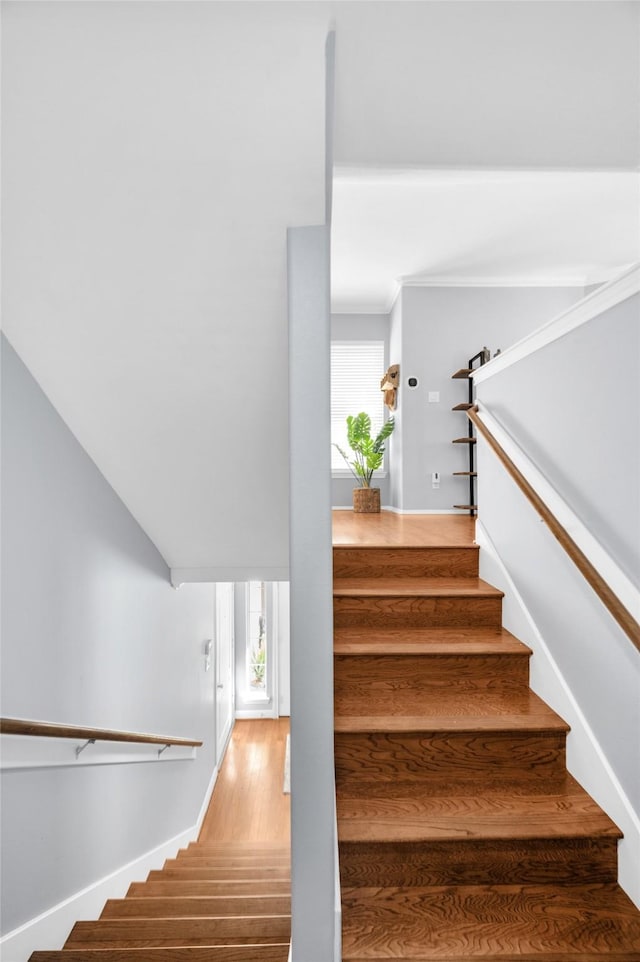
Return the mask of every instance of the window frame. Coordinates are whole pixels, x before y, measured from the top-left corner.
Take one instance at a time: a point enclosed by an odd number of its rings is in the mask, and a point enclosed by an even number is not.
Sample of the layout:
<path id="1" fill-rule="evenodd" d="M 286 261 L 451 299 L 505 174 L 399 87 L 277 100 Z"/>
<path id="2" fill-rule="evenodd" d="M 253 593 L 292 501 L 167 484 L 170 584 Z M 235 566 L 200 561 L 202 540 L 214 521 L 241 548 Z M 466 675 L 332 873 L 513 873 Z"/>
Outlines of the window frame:
<path id="1" fill-rule="evenodd" d="M 345 346 L 362 349 L 366 345 L 377 345 L 381 347 L 381 370 L 378 379 L 382 378 L 388 365 L 388 346 L 385 338 L 379 337 L 355 338 L 338 338 L 332 337 L 330 347 L 331 373 L 330 380 L 331 402 L 333 398 L 333 352 L 334 346 Z M 331 469 L 331 477 L 335 479 L 351 479 L 355 480 L 352 473 L 346 465 L 342 467 L 334 467 L 332 462 Z M 383 466 L 380 470 L 374 472 L 373 478 L 386 478 L 388 474 L 388 451 L 385 450 Z M 382 414 L 382 423 L 389 419 L 384 406 L 384 394 L 380 390 L 380 403 Z M 332 448 L 331 454 L 333 462 L 333 439 L 331 440 Z M 330 414 L 331 420 L 331 427 L 333 427 L 333 418 Z M 332 403 L 330 407 L 332 413 Z M 359 413 L 354 411 L 350 413 Z"/>

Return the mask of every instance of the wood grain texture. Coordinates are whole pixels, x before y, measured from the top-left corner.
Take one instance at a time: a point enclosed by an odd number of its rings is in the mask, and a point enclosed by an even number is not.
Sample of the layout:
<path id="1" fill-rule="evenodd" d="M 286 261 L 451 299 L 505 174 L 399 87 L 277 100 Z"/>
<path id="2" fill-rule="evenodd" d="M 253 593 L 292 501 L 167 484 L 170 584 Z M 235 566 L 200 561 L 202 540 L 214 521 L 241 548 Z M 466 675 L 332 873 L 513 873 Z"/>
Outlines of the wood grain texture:
<path id="1" fill-rule="evenodd" d="M 426 578 L 430 577 L 459 578 L 477 578 L 479 548 L 476 544 L 452 547 L 417 547 L 402 548 L 373 546 L 358 548 L 349 548 L 345 546 L 333 546 L 333 568 L 334 578 L 388 578 L 391 571 L 398 578 Z"/>
<path id="2" fill-rule="evenodd" d="M 386 627 L 414 627 L 418 628 L 448 626 L 476 626 L 496 627 L 500 625 L 502 608 L 500 597 L 494 596 L 475 597 L 464 593 L 418 594 L 407 591 L 403 593 L 362 595 L 356 592 L 334 595 L 334 624 L 336 628 L 357 626 Z"/>
<path id="3" fill-rule="evenodd" d="M 160 880 L 132 883 L 127 892 L 127 898 L 166 897 L 216 896 L 221 895 L 237 896 L 242 895 L 261 895 L 267 887 L 270 895 L 287 895 L 291 890 L 290 879 L 280 880 L 270 879 L 267 886 L 263 880 L 246 879 L 242 880 L 189 880 L 170 878 L 164 878 Z"/>
<path id="4" fill-rule="evenodd" d="M 161 870 L 153 870 L 148 874 L 147 881 L 156 881 L 173 879 L 196 880 L 236 880 L 247 879 L 268 881 L 272 879 L 283 880 L 290 878 L 290 871 L 288 863 L 281 866 L 262 866 L 250 863 L 242 867 L 221 867 L 214 865 L 210 867 L 197 867 L 173 860 L 167 860 Z"/>
<path id="5" fill-rule="evenodd" d="M 363 517 L 350 511 L 332 511 L 333 536 L 333 546 L 346 545 L 351 547 L 372 546 L 393 547 L 466 546 L 474 544 L 475 528 L 475 520 L 454 515 L 399 515 L 393 512 L 382 510 L 379 515 Z"/>
<path id="6" fill-rule="evenodd" d="M 498 777 L 521 777 L 524 768 L 528 779 L 554 778 L 561 774 L 565 766 L 565 733 L 495 732 L 451 732 L 434 734 L 428 737 L 419 732 L 373 732 L 335 734 L 335 761 L 338 789 L 349 791 L 350 783 L 364 779 L 370 784 L 378 781 L 378 792 L 383 793 L 386 786 L 399 781 L 421 781 L 434 776 L 455 778 L 463 775 L 491 779 L 494 773 Z"/>
<path id="7" fill-rule="evenodd" d="M 380 628 L 354 626 L 337 628 L 334 632 L 334 654 L 383 653 L 387 655 L 420 652 L 450 654 L 470 652 L 487 653 L 510 653 L 531 655 L 531 650 L 504 628 L 500 627 L 465 626 L 455 627 L 420 628 L 384 626 Z"/>
<path id="8" fill-rule="evenodd" d="M 290 914 L 290 897 L 267 894 L 248 896 L 177 897 L 160 897 L 113 899 L 106 902 L 100 918 L 164 918 L 198 916 L 217 917 L 239 915 L 277 915 Z"/>
<path id="9" fill-rule="evenodd" d="M 401 532 L 391 538 L 393 567 L 385 570 L 364 551 L 366 520 L 352 529 L 358 536 L 351 554 L 344 533 L 334 578 L 335 756 L 340 868 L 343 891 L 343 959 L 348 962 L 400 959 L 472 962 L 478 958 L 544 962 L 640 961 L 640 914 L 616 884 L 619 829 L 565 770 L 566 723 L 528 689 L 528 649 L 501 628 L 499 608 L 487 615 L 486 602 L 495 600 L 484 585 L 466 603 L 467 571 L 456 576 L 450 565 L 456 556 L 448 552 L 440 570 L 434 552 L 419 554 L 408 534 L 412 519 L 405 519 Z M 414 570 L 411 552 L 399 547 L 400 536 L 413 545 Z M 370 539 L 379 538 L 383 526 L 372 525 Z M 423 518 L 418 529 L 422 535 L 430 527 Z M 392 519 L 385 519 L 384 530 L 393 530 Z"/>
<path id="10" fill-rule="evenodd" d="M 442 693 L 449 695 L 454 692 L 469 695 L 481 692 L 526 692 L 528 680 L 528 653 L 504 653 L 435 654 L 423 651 L 373 655 L 357 652 L 346 654 L 337 654 L 334 658 L 334 688 L 335 708 L 336 714 L 368 714 L 373 703 L 381 714 L 419 714 L 427 696 L 432 698 Z"/>
<path id="11" fill-rule="evenodd" d="M 85 950 L 72 949 L 59 951 L 38 951 L 31 955 L 30 962 L 127 962 L 132 959 L 142 962 L 287 962 L 289 950 L 289 942 L 278 945 L 267 945 L 196 946 L 164 948 L 89 949 Z"/>
<path id="12" fill-rule="evenodd" d="M 627 959 L 638 959 L 640 951 L 640 917 L 632 903 L 617 886 L 604 884 L 584 886 L 536 886 L 516 885 L 349 889 L 343 890 L 343 903 L 349 915 L 349 925 L 343 933 L 343 960 L 352 960 L 363 955 L 379 958 L 443 959 L 480 957 L 492 959 L 520 960 L 524 953 L 538 954 L 545 962 L 550 953 L 564 953 L 567 960 L 580 951 L 599 953 L 604 960 L 612 952 L 627 953 Z"/>
<path id="13" fill-rule="evenodd" d="M 290 894 L 289 797 L 281 793 L 288 719 L 239 723 L 233 731 L 230 746 L 215 787 L 199 839 L 166 861 L 163 869 L 150 872 L 146 881 L 131 883 L 125 899 L 108 900 L 98 921 L 76 923 L 62 951 L 33 953 L 32 962 L 60 959 L 70 962 L 149 960 L 160 962 L 215 962 L 287 962 L 291 927 Z"/>
<path id="14" fill-rule="evenodd" d="M 596 840 L 592 838 L 506 838 L 427 841 L 423 840 L 396 842 L 340 842 L 341 881 L 344 886 L 398 886 L 402 887 L 461 884 L 546 884 L 613 883 L 617 876 L 617 838 L 602 837 Z"/>
<path id="15" fill-rule="evenodd" d="M 203 824 L 198 842 L 206 845 L 213 842 L 265 843 L 272 842 L 280 845 L 288 851 L 290 843 L 290 796 L 283 793 L 282 784 L 287 735 L 289 731 L 289 718 L 236 721 L 230 741 Z M 262 853 L 258 847 L 254 853 L 257 858 Z M 242 846 L 238 846 L 237 854 L 241 854 Z"/>
<path id="16" fill-rule="evenodd" d="M 186 945 L 245 944 L 256 944 L 262 942 L 284 942 L 290 938 L 290 915 L 273 916 L 205 918 L 129 919 L 106 919 L 77 922 L 71 932 L 64 948 L 90 948 L 128 946 L 154 947 Z"/>
<path id="17" fill-rule="evenodd" d="M 3 717 L 0 721 L 0 734 L 20 735 L 35 737 L 45 737 L 105 741 L 128 743 L 139 743 L 186 747 L 202 747 L 203 741 L 179 737 L 102 728 L 94 728 Z"/>

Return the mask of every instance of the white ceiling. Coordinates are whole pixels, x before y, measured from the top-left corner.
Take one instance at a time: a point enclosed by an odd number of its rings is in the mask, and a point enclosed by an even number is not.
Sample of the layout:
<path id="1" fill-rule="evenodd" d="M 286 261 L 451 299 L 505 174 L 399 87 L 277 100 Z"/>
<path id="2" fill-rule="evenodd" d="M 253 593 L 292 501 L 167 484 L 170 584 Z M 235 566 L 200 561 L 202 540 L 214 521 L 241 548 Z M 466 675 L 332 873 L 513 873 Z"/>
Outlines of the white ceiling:
<path id="1" fill-rule="evenodd" d="M 334 179 L 332 238 L 332 308 L 334 312 L 388 313 L 401 283 L 439 285 L 507 285 L 582 286 L 607 280 L 640 259 L 640 174 L 633 172 L 380 170 L 352 170 L 339 168 Z"/>
<path id="2" fill-rule="evenodd" d="M 334 155 L 339 164 L 334 207 L 334 297 L 341 309 L 387 310 L 399 276 L 417 274 L 451 282 L 528 279 L 552 272 L 593 279 L 636 258 L 637 185 L 624 171 L 637 171 L 640 137 L 638 102 L 638 4 L 622 2 L 264 2 L 2 3 L 3 322 L 7 336 L 66 423 L 171 566 L 206 571 L 211 578 L 279 577 L 288 564 L 288 480 L 287 227 L 323 223 L 325 195 L 325 39 L 332 22 L 336 31 Z M 345 177 L 345 169 L 387 169 L 383 176 Z M 553 170 L 611 171 L 604 175 L 554 175 Z M 496 168 L 521 171 L 514 175 L 459 174 Z M 398 176 L 387 173 L 393 166 L 411 171 Z"/>

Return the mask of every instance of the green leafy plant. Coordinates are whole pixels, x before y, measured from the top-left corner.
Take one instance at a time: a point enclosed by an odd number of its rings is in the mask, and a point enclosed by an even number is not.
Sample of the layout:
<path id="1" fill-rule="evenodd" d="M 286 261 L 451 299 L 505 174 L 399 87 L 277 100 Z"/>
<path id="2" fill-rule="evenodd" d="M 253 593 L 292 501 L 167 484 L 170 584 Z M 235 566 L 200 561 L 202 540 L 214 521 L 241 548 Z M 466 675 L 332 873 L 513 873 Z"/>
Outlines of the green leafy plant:
<path id="1" fill-rule="evenodd" d="M 251 665 L 252 676 L 251 684 L 255 687 L 262 687 L 265 678 L 266 656 L 266 649 L 262 647 L 252 650 Z"/>
<path id="2" fill-rule="evenodd" d="M 364 412 L 360 412 L 357 416 L 347 416 L 347 437 L 349 445 L 355 455 L 352 459 L 339 445 L 335 445 L 347 464 L 352 474 L 361 487 L 370 487 L 373 473 L 382 467 L 384 455 L 384 443 L 394 430 L 395 422 L 393 417 L 389 418 L 383 425 L 375 438 L 371 438 L 371 418 Z"/>

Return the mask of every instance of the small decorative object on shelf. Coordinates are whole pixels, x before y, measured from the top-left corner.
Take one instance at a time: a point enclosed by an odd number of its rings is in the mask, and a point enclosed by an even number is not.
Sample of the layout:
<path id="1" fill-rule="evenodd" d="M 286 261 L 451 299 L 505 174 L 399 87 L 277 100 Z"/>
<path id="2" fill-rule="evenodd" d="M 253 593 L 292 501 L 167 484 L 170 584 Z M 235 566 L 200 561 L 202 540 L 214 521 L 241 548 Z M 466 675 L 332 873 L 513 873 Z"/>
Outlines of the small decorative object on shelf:
<path id="1" fill-rule="evenodd" d="M 476 488 L 475 484 L 477 475 L 475 468 L 475 449 L 476 439 L 472 422 L 468 419 L 468 432 L 466 436 L 453 439 L 452 444 L 465 444 L 468 448 L 468 456 L 469 470 L 452 472 L 454 476 L 468 478 L 469 490 L 469 504 L 455 504 L 454 508 L 467 511 L 473 518 L 477 511 Z M 451 410 L 465 412 L 472 408 L 474 403 L 472 374 L 477 367 L 481 366 L 491 359 L 490 351 L 486 346 L 469 360 L 466 368 L 459 369 L 452 375 L 452 379 L 466 379 L 468 383 L 468 400 L 455 405 Z"/>
<path id="2" fill-rule="evenodd" d="M 347 464 L 359 486 L 353 490 L 353 510 L 357 513 L 380 513 L 380 489 L 371 487 L 371 482 L 374 472 L 382 467 L 384 458 L 384 443 L 393 431 L 395 424 L 393 417 L 389 418 L 383 425 L 375 438 L 371 438 L 371 419 L 364 411 L 355 416 L 347 416 L 347 437 L 349 445 L 355 455 L 351 460 L 348 455 L 339 445 L 335 445 Z"/>

